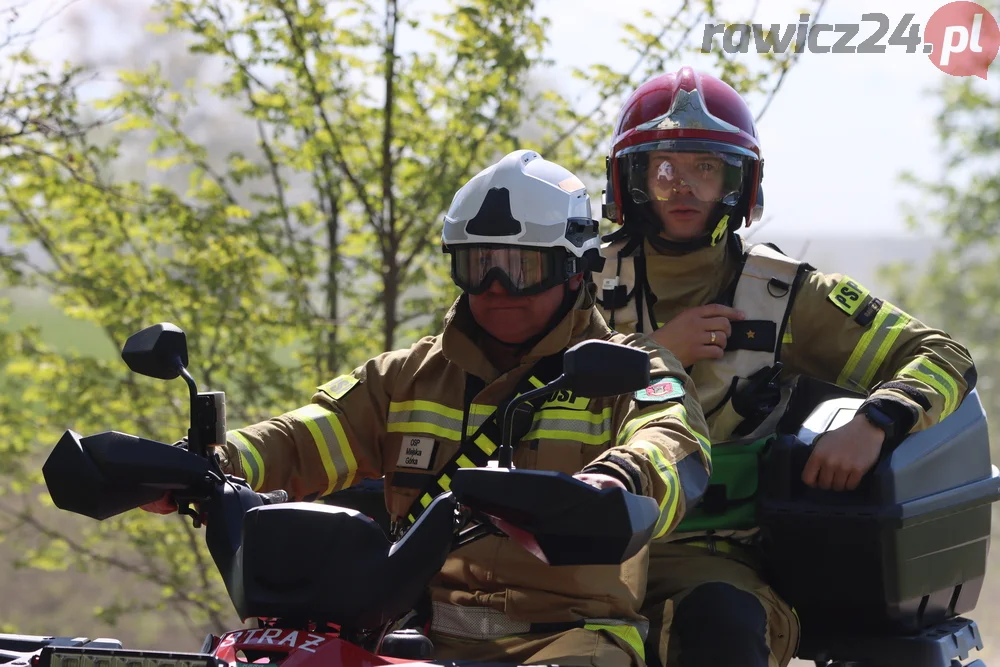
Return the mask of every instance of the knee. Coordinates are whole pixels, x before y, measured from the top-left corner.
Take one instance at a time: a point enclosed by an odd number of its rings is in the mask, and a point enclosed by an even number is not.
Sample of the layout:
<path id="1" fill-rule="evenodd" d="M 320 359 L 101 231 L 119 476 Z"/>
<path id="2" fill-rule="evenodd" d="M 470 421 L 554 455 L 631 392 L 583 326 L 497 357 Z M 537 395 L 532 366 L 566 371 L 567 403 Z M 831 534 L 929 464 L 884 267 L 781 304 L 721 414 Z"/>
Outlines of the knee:
<path id="1" fill-rule="evenodd" d="M 725 582 L 712 582 L 696 586 L 675 608 L 671 631 L 671 643 L 676 642 L 680 650 L 680 667 L 699 667 L 703 665 L 729 665 L 764 666 L 768 665 L 767 622 L 766 610 L 756 596 Z"/>

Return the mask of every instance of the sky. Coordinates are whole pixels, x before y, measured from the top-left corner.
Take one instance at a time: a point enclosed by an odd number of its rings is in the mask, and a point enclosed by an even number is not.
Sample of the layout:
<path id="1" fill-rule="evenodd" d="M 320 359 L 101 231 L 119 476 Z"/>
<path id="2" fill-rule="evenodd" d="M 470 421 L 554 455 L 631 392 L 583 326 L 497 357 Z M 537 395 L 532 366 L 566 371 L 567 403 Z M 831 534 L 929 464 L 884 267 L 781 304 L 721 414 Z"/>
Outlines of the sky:
<path id="1" fill-rule="evenodd" d="M 890 46 L 884 54 L 803 54 L 758 126 L 766 165 L 764 184 L 765 200 L 764 221 L 769 233 L 849 238 L 908 234 L 901 205 L 917 196 L 898 182 L 900 172 L 910 169 L 923 178 L 935 178 L 940 166 L 933 123 L 940 104 L 930 91 L 951 76 L 936 69 L 923 53 L 907 54 L 901 46 Z M 678 0 L 537 0 L 540 12 L 551 19 L 547 55 L 557 63 L 553 73 L 571 91 L 582 86 L 568 77 L 569 67 L 601 62 L 626 70 L 635 59 L 620 42 L 622 23 L 641 20 L 641 11 L 662 6 L 666 16 L 678 6 Z M 906 11 L 914 13 L 913 23 L 924 25 L 941 0 L 829 0 L 819 19 L 825 23 L 860 23 L 864 12 L 884 12 L 893 28 Z M 759 3 L 754 21 L 765 25 L 795 23 L 804 0 L 769 0 Z M 93 23 L 98 33 L 97 44 L 113 44 L 121 29 L 113 16 L 104 16 Z M 745 16 L 752 11 L 756 0 L 720 0 L 721 14 Z M 446 0 L 407 0 L 406 11 L 427 13 L 446 7 Z M 53 28 L 52 37 L 42 42 L 46 58 L 70 58 Z M 866 21 L 853 41 L 855 45 L 872 33 L 875 24 Z M 23 18 L 54 1 L 31 0 Z M 1000 75 L 996 62 L 991 72 L 995 79 L 981 84 L 993 86 Z M 78 0 L 78 9 L 95 0 Z M 830 44 L 835 37 L 827 36 L 820 42 Z M 410 39 L 418 42 L 425 37 L 411 34 Z"/>

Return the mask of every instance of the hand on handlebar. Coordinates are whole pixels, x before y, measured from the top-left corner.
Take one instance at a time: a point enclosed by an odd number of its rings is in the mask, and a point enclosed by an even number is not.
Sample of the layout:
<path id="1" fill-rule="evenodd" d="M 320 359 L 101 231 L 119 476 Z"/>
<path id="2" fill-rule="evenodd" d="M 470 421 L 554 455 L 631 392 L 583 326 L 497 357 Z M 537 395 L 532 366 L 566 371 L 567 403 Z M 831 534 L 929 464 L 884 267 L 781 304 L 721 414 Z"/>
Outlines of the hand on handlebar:
<path id="1" fill-rule="evenodd" d="M 178 504 L 173 500 L 172 496 L 169 492 L 164 494 L 161 498 L 153 502 L 141 506 L 141 509 L 145 511 L 164 515 L 173 513 L 178 511 Z"/>

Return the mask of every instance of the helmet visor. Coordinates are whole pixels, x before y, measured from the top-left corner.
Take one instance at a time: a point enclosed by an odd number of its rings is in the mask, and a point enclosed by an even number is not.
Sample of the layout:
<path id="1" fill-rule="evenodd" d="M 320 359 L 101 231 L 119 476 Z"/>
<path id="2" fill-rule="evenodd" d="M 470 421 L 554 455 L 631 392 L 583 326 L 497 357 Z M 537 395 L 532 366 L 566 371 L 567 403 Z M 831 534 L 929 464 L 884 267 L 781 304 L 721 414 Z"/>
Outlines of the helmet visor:
<path id="1" fill-rule="evenodd" d="M 721 204 L 733 207 L 740 200 L 749 161 L 756 158 L 748 152 L 744 154 L 735 147 L 713 142 L 666 141 L 636 146 L 623 152 L 626 164 L 627 195 L 637 204 L 661 202 L 683 207 L 686 202 L 692 204 Z"/>
<path id="2" fill-rule="evenodd" d="M 450 249 L 452 260 L 452 276 L 455 283 L 464 291 L 471 294 L 480 294 L 486 291 L 492 281 L 497 279 L 510 295 L 529 295 L 538 293 L 565 282 L 569 276 L 565 251 L 560 248 L 540 248 L 478 245 L 474 246 L 455 246 Z"/>

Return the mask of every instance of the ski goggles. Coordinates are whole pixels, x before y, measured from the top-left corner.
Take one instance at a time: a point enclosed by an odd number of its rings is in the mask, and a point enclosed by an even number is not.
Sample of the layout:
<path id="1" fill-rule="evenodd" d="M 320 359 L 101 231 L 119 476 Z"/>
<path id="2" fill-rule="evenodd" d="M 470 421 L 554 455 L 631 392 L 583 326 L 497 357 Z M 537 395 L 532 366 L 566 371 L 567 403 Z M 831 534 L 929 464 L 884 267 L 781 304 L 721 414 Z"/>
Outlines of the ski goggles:
<path id="1" fill-rule="evenodd" d="M 455 246 L 448 249 L 452 259 L 452 278 L 456 285 L 469 294 L 483 294 L 494 280 L 498 281 L 511 296 L 526 296 L 540 293 L 565 282 L 570 277 L 582 271 L 580 259 L 568 254 L 563 248 L 540 248 L 478 245 L 474 246 Z"/>

